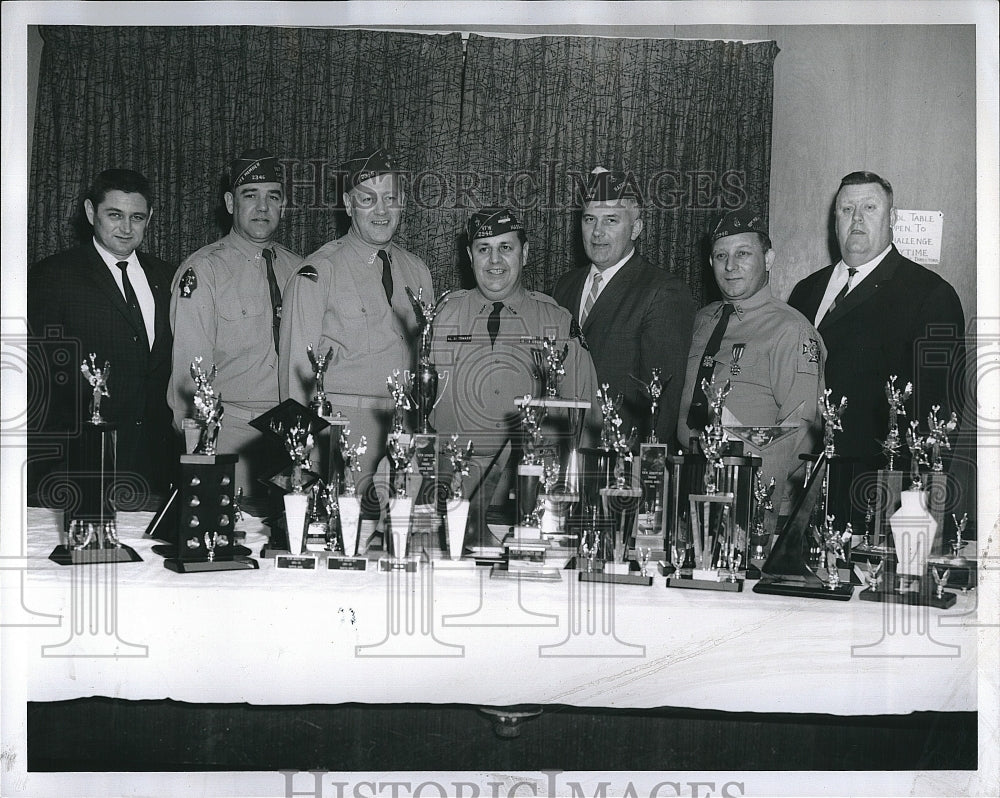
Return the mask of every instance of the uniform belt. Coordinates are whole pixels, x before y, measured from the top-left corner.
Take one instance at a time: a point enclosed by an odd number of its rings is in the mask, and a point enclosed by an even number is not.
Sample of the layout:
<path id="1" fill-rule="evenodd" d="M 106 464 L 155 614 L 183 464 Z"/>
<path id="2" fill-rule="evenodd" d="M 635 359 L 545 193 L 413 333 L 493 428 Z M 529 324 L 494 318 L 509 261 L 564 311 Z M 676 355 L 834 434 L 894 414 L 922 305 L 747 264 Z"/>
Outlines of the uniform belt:
<path id="1" fill-rule="evenodd" d="M 228 416 L 245 421 L 251 421 L 267 411 L 263 410 L 255 412 L 229 404 L 224 404 L 224 410 L 225 416 Z M 223 418 L 223 426 L 225 422 L 225 418 Z"/>
<path id="2" fill-rule="evenodd" d="M 388 410 L 393 410 L 395 406 L 393 400 L 387 397 L 380 397 L 331 393 L 327 393 L 326 395 L 331 404 L 347 407 Z"/>

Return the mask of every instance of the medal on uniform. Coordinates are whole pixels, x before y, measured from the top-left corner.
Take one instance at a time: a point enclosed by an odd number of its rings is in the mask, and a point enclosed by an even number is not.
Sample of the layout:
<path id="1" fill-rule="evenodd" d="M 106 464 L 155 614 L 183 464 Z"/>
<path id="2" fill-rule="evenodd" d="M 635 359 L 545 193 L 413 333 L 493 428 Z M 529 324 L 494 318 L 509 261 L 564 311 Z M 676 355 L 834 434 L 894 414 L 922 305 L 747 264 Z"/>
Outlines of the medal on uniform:
<path id="1" fill-rule="evenodd" d="M 746 347 L 746 343 L 738 343 L 732 345 L 732 362 L 730 366 L 730 373 L 735 376 L 741 374 L 741 369 L 739 362 L 743 355 Z"/>
<path id="2" fill-rule="evenodd" d="M 704 368 L 710 368 L 714 366 L 714 356 L 710 355 L 705 355 L 702 362 L 701 367 Z"/>

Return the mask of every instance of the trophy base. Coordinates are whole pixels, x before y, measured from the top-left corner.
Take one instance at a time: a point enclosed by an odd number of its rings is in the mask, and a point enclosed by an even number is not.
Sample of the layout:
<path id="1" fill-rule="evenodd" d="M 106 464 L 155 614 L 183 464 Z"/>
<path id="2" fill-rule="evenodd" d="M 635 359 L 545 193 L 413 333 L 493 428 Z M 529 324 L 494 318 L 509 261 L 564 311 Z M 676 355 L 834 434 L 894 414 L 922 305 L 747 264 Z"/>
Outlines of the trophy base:
<path id="1" fill-rule="evenodd" d="M 722 591 L 723 592 L 742 592 L 744 585 L 744 579 L 739 577 L 733 582 L 726 580 L 721 581 L 717 580 L 688 578 L 674 576 L 666 579 L 665 587 L 670 588 Z"/>
<path id="2" fill-rule="evenodd" d="M 436 570 L 473 570 L 477 567 L 475 560 L 469 559 L 437 559 L 431 561 L 432 568 Z"/>
<path id="3" fill-rule="evenodd" d="M 327 558 L 327 570 L 336 570 L 363 571 L 367 570 L 368 559 L 360 557 L 348 557 L 341 555 L 334 555 Z"/>
<path id="4" fill-rule="evenodd" d="M 236 570 L 251 570 L 260 568 L 258 562 L 251 558 L 241 556 L 226 560 L 202 561 L 195 560 L 187 561 L 172 558 L 164 559 L 164 567 L 176 573 L 186 573 L 209 572 Z"/>
<path id="5" fill-rule="evenodd" d="M 383 572 L 400 571 L 409 573 L 413 573 L 417 572 L 419 565 L 419 558 L 414 556 L 403 559 L 397 559 L 393 557 L 383 557 L 378 560 L 378 571 Z"/>
<path id="6" fill-rule="evenodd" d="M 560 570 L 554 567 L 550 567 L 527 565 L 516 565 L 512 567 L 507 563 L 496 563 L 491 567 L 490 577 L 494 579 L 521 579 L 541 581 L 562 581 L 562 576 Z"/>
<path id="7" fill-rule="evenodd" d="M 153 552 L 168 559 L 179 559 L 176 546 L 171 544 L 159 544 L 151 547 Z M 252 553 L 250 549 L 244 546 L 236 544 L 231 547 L 230 554 L 231 557 L 249 557 Z"/>
<path id="8" fill-rule="evenodd" d="M 917 606 L 929 606 L 941 609 L 948 609 L 956 603 L 957 595 L 949 591 L 944 591 L 940 598 L 935 593 L 929 594 L 917 591 L 895 592 L 864 590 L 859 593 L 859 599 L 863 601 L 912 605 Z"/>
<path id="9" fill-rule="evenodd" d="M 761 594 L 788 596 L 840 601 L 849 601 L 854 593 L 854 586 L 850 584 L 842 584 L 834 589 L 823 586 L 815 587 L 802 584 L 798 584 L 767 582 L 759 582 L 753 588 L 753 592 Z"/>
<path id="10" fill-rule="evenodd" d="M 649 556 L 650 561 L 657 561 L 666 559 L 667 554 L 664 549 L 660 548 L 661 549 L 651 549 Z M 625 556 L 630 560 L 638 560 L 638 550 L 633 548 L 634 549 L 628 549 Z"/>
<path id="11" fill-rule="evenodd" d="M 653 581 L 653 576 L 643 576 L 639 573 L 628 573 L 622 574 L 616 573 L 596 572 L 579 572 L 578 581 L 585 582 L 593 582 L 632 585 L 651 586 Z"/>
<path id="12" fill-rule="evenodd" d="M 79 550 L 69 549 L 64 545 L 60 544 L 54 548 L 48 558 L 60 565 L 74 565 L 119 562 L 141 562 L 142 558 L 130 547 L 123 545 L 116 548 L 94 549 L 83 549 Z"/>

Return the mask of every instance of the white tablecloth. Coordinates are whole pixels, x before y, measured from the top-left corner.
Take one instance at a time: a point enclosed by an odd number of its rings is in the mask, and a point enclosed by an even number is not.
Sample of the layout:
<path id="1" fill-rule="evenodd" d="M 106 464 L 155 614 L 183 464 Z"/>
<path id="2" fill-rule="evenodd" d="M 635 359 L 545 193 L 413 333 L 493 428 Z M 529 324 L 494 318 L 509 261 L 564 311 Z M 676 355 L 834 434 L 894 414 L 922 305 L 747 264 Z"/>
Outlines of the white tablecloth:
<path id="1" fill-rule="evenodd" d="M 681 707 L 733 711 L 865 715 L 976 710 L 976 593 L 964 594 L 949 611 L 859 601 L 840 602 L 757 595 L 748 588 L 741 594 L 665 589 L 662 576 L 650 587 L 577 582 L 577 572 L 565 571 L 558 583 L 491 579 L 488 568 L 451 572 L 424 567 L 416 574 L 278 570 L 270 560 L 260 559 L 261 570 L 187 574 L 169 572 L 141 535 L 150 514 L 119 514 L 120 535 L 144 558 L 141 563 L 63 567 L 47 559 L 57 540 L 55 513 L 29 507 L 27 575 L 21 582 L 23 611 L 48 624 L 23 627 L 18 636 L 29 658 L 27 696 L 30 701 L 52 701 L 91 696 L 264 704 L 429 702 L 492 705 L 530 703 L 623 708 Z M 257 554 L 264 539 L 260 523 L 248 518 L 248 543 Z M 16 582 L 5 581 L 4 601 L 15 600 Z"/>

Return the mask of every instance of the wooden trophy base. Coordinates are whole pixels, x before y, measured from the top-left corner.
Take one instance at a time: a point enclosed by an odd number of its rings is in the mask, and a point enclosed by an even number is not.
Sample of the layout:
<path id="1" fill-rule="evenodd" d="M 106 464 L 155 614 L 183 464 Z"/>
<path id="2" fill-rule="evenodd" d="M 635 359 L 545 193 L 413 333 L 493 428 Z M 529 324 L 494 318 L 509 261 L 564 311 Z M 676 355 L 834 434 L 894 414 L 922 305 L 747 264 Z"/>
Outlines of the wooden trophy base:
<path id="1" fill-rule="evenodd" d="M 249 557 L 233 557 L 233 559 L 208 561 L 194 560 L 184 560 L 169 558 L 164 560 L 164 567 L 176 573 L 187 573 L 210 572 L 237 570 L 252 570 L 260 568 L 257 561 Z"/>
<path id="2" fill-rule="evenodd" d="M 859 593 L 860 600 L 864 601 L 886 603 L 903 604 L 915 606 L 929 606 L 941 609 L 949 609 L 957 602 L 957 594 L 946 590 L 939 598 L 935 593 L 929 593 L 925 591 L 887 591 L 866 589 Z"/>
<path id="3" fill-rule="evenodd" d="M 848 583 L 839 585 L 835 590 L 822 585 L 814 586 L 784 582 L 769 582 L 758 582 L 753 588 L 753 592 L 761 594 L 789 596 L 827 600 L 844 601 L 850 600 L 854 591 L 854 586 Z"/>
<path id="4" fill-rule="evenodd" d="M 98 549 L 70 549 L 62 543 L 54 548 L 48 558 L 60 565 L 80 565 L 116 562 L 141 562 L 142 558 L 131 547 L 124 545 L 117 547 Z"/>
<path id="5" fill-rule="evenodd" d="M 666 579 L 665 586 L 669 588 L 703 590 L 727 592 L 742 592 L 744 587 L 744 576 L 739 572 L 733 582 L 728 577 L 716 578 L 705 578 L 701 576 L 687 576 L 683 570 L 678 573 L 676 572 Z"/>

